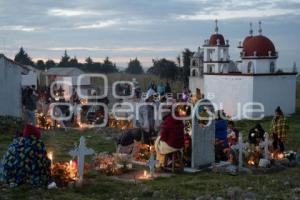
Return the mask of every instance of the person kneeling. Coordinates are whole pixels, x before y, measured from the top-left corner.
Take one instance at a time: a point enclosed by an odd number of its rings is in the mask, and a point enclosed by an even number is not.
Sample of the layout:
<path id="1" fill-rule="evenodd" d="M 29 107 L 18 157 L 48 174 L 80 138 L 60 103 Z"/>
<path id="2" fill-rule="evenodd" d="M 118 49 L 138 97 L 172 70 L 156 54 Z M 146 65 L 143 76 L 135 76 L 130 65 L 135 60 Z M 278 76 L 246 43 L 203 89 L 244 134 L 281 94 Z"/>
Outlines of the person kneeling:
<path id="1" fill-rule="evenodd" d="M 171 113 L 163 117 L 163 121 L 160 128 L 160 135 L 157 139 L 155 143 L 156 154 L 157 152 L 156 158 L 159 162 L 159 167 L 164 167 L 165 157 L 168 154 L 182 150 L 184 146 L 184 124 L 179 120 L 174 119 Z"/>
<path id="2" fill-rule="evenodd" d="M 11 187 L 15 187 L 27 183 L 33 186 L 38 187 L 48 186 L 47 185 L 52 182 L 51 173 L 51 162 L 48 158 L 46 148 L 44 144 L 40 139 L 41 135 L 40 131 L 32 125 L 27 124 L 23 131 L 23 135 L 14 139 L 10 145 L 2 160 L 2 172 L 0 175 L 0 179 Z"/>

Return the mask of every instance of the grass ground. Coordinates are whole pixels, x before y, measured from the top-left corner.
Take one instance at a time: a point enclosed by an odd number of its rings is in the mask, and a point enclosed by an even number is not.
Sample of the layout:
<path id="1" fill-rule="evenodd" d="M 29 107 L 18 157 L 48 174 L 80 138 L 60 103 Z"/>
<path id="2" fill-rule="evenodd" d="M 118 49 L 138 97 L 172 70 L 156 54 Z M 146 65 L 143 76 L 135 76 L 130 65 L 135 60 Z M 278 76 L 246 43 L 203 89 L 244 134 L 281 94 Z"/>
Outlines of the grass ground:
<path id="1" fill-rule="evenodd" d="M 0 188 L 0 200 L 5 199 L 64 199 L 68 200 L 87 199 L 132 199 L 137 196 L 140 199 L 151 199 L 153 198 L 144 196 L 145 190 L 160 191 L 160 197 L 157 199 L 192 199 L 198 196 L 209 194 L 215 197 L 220 196 L 226 198 L 227 188 L 237 186 L 246 191 L 250 191 L 257 194 L 258 199 L 289 199 L 300 198 L 300 194 L 293 193 L 293 188 L 300 187 L 300 166 L 276 173 L 255 175 L 253 174 L 234 176 L 213 173 L 206 171 L 195 174 L 178 174 L 170 178 L 159 178 L 155 180 L 138 183 L 126 183 L 117 181 L 93 171 L 89 172 L 85 178 L 87 182 L 82 188 L 78 188 L 72 189 L 66 188 L 54 190 L 40 189 L 34 189 L 27 186 L 23 186 L 15 189 Z M 97 152 L 104 151 L 113 152 L 115 148 L 112 140 L 107 140 L 105 136 L 110 135 L 117 135 L 120 130 L 112 129 L 105 129 L 105 134 L 96 133 L 93 131 L 87 131 L 83 132 L 77 131 L 71 131 L 67 132 L 59 131 L 44 133 L 43 138 L 48 149 L 55 150 L 55 161 L 66 161 L 70 159 L 68 152 L 79 139 L 81 135 L 86 136 L 88 146 L 94 148 Z M 297 112 L 293 116 L 289 117 L 290 128 L 290 140 L 287 148 L 300 151 L 300 84 L 297 91 Z M 0 136 L 0 157 L 4 153 L 13 136 L 2 134 Z M 240 121 L 237 125 L 240 130 L 244 132 L 258 122 L 244 121 Z M 270 124 L 270 119 L 264 119 L 261 122 L 266 129 Z"/>

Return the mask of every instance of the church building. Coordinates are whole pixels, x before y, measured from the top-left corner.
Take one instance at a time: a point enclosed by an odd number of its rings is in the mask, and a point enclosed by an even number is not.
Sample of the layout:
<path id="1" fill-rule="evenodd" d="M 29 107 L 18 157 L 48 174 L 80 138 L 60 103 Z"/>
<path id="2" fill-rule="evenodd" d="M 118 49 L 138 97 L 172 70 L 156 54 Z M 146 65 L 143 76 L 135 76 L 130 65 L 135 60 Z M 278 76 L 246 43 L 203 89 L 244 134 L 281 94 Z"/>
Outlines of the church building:
<path id="1" fill-rule="evenodd" d="M 210 37 L 210 39 L 204 41 L 203 47 L 198 49 L 191 59 L 189 85 L 193 94 L 200 90 L 205 98 L 210 99 L 215 105 L 216 109 L 222 109 L 234 119 L 247 119 L 273 115 L 277 106 L 280 106 L 286 114 L 291 114 L 295 112 L 296 106 L 296 72 L 285 72 L 277 66 L 278 53 L 272 41 L 266 36 L 262 34 L 261 22 L 259 22 L 258 36 L 253 34 L 252 23 L 250 27 L 249 35 L 245 37 L 244 41 L 239 43 L 240 53 L 240 60 L 234 62 L 230 59 L 229 52 L 229 40 L 225 40 L 223 35 L 219 32 L 218 23 L 216 19 L 215 31 Z"/>

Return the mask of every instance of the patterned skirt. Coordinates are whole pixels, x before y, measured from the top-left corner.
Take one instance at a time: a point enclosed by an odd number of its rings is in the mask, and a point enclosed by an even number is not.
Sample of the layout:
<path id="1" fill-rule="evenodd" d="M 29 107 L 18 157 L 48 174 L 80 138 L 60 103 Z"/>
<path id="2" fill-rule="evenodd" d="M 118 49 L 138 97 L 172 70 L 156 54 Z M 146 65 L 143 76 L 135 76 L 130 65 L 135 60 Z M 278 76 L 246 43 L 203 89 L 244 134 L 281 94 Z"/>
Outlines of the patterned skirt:
<path id="1" fill-rule="evenodd" d="M 46 148 L 42 141 L 35 138 L 36 137 L 30 136 L 32 137 L 23 137 L 15 138 L 4 155 L 2 161 L 2 165 L 0 171 L 0 180 L 12 186 L 17 186 L 26 183 L 36 187 L 40 187 L 47 186 L 51 181 L 51 163 L 47 156 Z"/>

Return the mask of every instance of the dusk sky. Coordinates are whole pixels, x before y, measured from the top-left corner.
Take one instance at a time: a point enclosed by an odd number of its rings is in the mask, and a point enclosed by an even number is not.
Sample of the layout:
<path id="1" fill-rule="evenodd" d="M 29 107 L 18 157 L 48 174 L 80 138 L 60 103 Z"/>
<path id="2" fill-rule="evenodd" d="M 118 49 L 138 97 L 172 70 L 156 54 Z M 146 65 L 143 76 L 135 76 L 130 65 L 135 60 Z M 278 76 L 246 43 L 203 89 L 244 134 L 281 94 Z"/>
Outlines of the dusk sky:
<path id="1" fill-rule="evenodd" d="M 230 52 L 232 59 L 237 59 L 239 54 L 238 43 L 248 35 L 250 22 L 254 23 L 254 33 L 257 34 L 258 20 L 262 21 L 263 34 L 273 41 L 279 54 L 278 68 L 292 68 L 293 62 L 297 62 L 298 70 L 300 65 L 300 0 L 167 0 L 44 0 L 0 0 L 0 51 L 12 59 L 22 45 L 34 60 L 51 58 L 58 61 L 64 50 L 68 50 L 70 56 L 76 56 L 79 60 L 83 60 L 90 55 L 94 61 L 102 61 L 104 57 L 109 56 L 113 62 L 122 67 L 126 66 L 129 60 L 136 57 L 141 61 L 144 67 L 150 67 L 152 59 L 165 57 L 174 60 L 186 47 L 194 51 L 214 32 L 214 19 L 219 19 L 219 32 L 223 34 L 225 38 L 229 40 L 231 45 Z"/>

